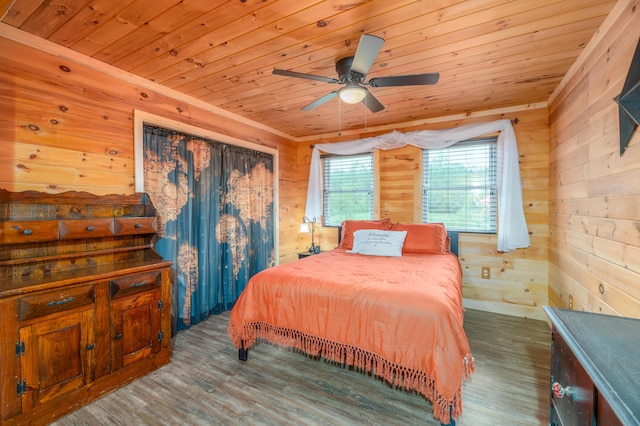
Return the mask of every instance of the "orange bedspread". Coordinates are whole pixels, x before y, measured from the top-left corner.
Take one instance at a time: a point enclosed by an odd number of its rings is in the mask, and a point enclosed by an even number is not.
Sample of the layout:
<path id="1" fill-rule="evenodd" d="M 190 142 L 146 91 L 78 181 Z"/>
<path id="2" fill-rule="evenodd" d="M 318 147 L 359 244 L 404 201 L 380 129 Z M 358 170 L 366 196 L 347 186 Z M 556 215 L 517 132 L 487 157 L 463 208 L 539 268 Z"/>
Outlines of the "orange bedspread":
<path id="1" fill-rule="evenodd" d="M 433 403 L 434 417 L 444 423 L 449 423 L 449 414 L 456 418 L 462 413 L 461 382 L 475 369 L 463 325 L 460 264 L 454 255 L 405 254 L 401 257 L 379 257 L 347 253 L 341 248 L 263 270 L 252 278 L 231 312 L 229 333 L 236 347 L 250 348 L 259 337 L 277 344 L 292 346 L 306 352 L 373 372 L 389 382 L 420 393 Z"/>

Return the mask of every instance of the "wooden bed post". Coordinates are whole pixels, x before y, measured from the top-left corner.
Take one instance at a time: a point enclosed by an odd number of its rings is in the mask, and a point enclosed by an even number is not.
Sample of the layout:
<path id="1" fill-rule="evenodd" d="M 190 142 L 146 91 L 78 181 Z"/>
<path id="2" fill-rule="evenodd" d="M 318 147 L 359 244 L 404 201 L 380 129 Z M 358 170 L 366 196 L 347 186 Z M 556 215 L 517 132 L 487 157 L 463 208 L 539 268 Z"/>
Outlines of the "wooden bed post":
<path id="1" fill-rule="evenodd" d="M 248 358 L 248 348 L 247 350 L 244 346 L 244 341 L 241 342 L 241 346 L 238 350 L 238 357 L 240 361 L 246 362 Z"/>

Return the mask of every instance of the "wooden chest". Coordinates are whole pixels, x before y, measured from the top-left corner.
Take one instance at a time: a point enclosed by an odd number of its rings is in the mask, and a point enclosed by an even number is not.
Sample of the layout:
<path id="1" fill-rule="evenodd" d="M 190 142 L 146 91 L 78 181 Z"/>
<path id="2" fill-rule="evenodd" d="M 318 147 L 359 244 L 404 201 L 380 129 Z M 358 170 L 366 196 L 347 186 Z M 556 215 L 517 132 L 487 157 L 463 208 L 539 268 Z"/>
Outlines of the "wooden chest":
<path id="1" fill-rule="evenodd" d="M 552 323 L 552 348 L 551 371 L 550 425 L 572 426 L 577 425 L 640 425 L 640 320 L 599 314 L 545 307 L 545 311 Z"/>
<path id="2" fill-rule="evenodd" d="M 144 194 L 128 196 L 96 196 L 85 193 L 69 193 L 54 195 L 34 192 L 14 193 L 0 190 L 0 325 L 0 372 L 0 424 L 45 424 L 170 361 L 171 353 L 171 262 L 163 260 L 151 247 L 158 223 L 155 211 Z"/>

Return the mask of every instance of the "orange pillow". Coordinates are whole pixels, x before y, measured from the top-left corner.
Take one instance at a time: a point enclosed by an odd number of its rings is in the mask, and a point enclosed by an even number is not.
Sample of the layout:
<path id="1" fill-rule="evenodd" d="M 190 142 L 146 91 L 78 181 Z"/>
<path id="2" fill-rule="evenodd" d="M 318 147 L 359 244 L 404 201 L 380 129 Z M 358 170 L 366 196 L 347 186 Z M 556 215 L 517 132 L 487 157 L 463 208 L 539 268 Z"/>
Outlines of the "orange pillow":
<path id="1" fill-rule="evenodd" d="M 385 230 L 391 230 L 391 222 L 389 218 L 386 218 L 381 220 L 345 220 L 342 224 L 342 234 L 341 241 L 338 248 L 349 250 L 353 249 L 354 238 L 353 233 L 358 230 L 364 229 Z"/>
<path id="2" fill-rule="evenodd" d="M 449 253 L 449 238 L 445 227 L 443 223 L 432 223 L 406 224 L 396 223 L 392 225 L 391 230 L 396 231 L 407 231 L 402 253 L 444 254 Z"/>

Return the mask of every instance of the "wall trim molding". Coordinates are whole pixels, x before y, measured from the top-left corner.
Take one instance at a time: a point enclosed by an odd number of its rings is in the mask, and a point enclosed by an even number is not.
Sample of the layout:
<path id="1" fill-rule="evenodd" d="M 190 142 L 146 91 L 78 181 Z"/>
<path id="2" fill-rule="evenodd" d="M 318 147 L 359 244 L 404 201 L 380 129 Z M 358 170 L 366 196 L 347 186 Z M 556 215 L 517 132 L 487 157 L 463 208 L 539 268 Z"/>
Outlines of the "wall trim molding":
<path id="1" fill-rule="evenodd" d="M 127 82 L 161 94 L 189 104 L 204 110 L 273 134 L 295 142 L 307 142 L 330 139 L 334 140 L 339 136 L 342 140 L 346 136 L 366 137 L 365 133 L 377 134 L 402 128 L 418 127 L 425 125 L 472 118 L 514 113 L 520 111 L 525 111 L 548 107 L 550 101 L 526 104 L 481 111 L 476 111 L 391 124 L 363 129 L 356 129 L 348 131 L 342 131 L 340 135 L 333 133 L 320 134 L 304 137 L 295 137 L 265 125 L 230 112 L 160 84 L 138 76 L 93 58 L 47 40 L 33 35 L 4 23 L 0 22 L 0 36 L 5 38 L 62 58 Z"/>
<path id="2" fill-rule="evenodd" d="M 127 82 L 186 103 L 206 111 L 273 134 L 289 140 L 296 141 L 292 136 L 265 125 L 235 114 L 168 87 L 128 72 L 96 59 L 21 30 L 4 23 L 0 22 L 0 36 L 24 45 L 53 55 Z"/>

